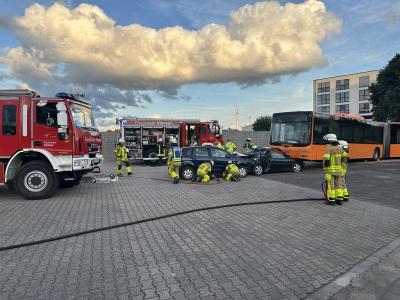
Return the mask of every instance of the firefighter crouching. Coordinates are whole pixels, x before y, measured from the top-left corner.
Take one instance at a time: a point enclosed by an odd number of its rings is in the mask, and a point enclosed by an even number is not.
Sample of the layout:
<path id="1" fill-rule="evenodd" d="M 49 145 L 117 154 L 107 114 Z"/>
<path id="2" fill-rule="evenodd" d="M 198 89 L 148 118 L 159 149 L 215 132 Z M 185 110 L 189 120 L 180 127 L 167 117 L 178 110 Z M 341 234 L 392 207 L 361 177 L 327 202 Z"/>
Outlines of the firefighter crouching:
<path id="1" fill-rule="evenodd" d="M 347 155 L 339 144 L 337 138 L 335 134 L 328 134 L 324 136 L 324 140 L 328 143 L 328 146 L 325 153 L 323 157 L 323 168 L 325 172 L 325 179 L 327 182 L 327 204 L 332 205 L 336 204 L 341 205 L 343 198 L 343 193 L 341 180 L 342 172 L 342 161 Z"/>
<path id="2" fill-rule="evenodd" d="M 343 200 L 345 201 L 349 201 L 349 193 L 347 187 L 346 181 L 346 177 L 348 162 L 349 157 L 348 156 L 349 149 L 348 144 L 347 142 L 343 140 L 338 140 L 340 146 L 341 146 L 345 153 L 345 156 L 342 161 L 342 167 L 341 172 L 342 170 L 341 181 L 343 193 Z"/>
<path id="3" fill-rule="evenodd" d="M 114 149 L 114 153 L 117 164 L 118 169 L 117 172 L 117 176 L 122 176 L 122 164 L 124 161 L 126 168 L 126 169 L 128 176 L 132 175 L 132 169 L 130 166 L 128 158 L 128 152 L 123 139 L 119 139 L 119 140 Z"/>
<path id="4" fill-rule="evenodd" d="M 212 177 L 212 169 L 213 161 L 209 161 L 211 162 L 205 162 L 200 164 L 197 170 L 195 180 L 197 182 L 208 183 Z"/>
<path id="5" fill-rule="evenodd" d="M 171 146 L 168 151 L 168 163 L 167 161 L 168 173 L 172 180 L 173 178 L 173 183 L 175 184 L 179 183 L 179 172 L 181 164 L 181 151 L 178 145 L 176 138 L 170 138 L 169 142 L 170 142 Z"/>
<path id="6" fill-rule="evenodd" d="M 227 166 L 226 166 L 224 171 L 223 173 L 223 177 L 228 181 L 233 181 L 237 182 L 241 179 L 240 178 L 239 168 L 234 164 L 230 161 L 229 161 Z"/>
<path id="7" fill-rule="evenodd" d="M 220 149 L 224 149 L 224 147 L 219 140 L 217 141 L 215 146 Z"/>

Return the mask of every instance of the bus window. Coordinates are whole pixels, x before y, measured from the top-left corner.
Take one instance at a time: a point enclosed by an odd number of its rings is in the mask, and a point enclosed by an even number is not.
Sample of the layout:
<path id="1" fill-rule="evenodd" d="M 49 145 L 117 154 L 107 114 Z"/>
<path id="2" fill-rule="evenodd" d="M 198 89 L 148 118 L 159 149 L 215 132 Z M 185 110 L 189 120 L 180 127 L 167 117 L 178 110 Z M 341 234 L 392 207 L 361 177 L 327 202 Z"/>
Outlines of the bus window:
<path id="1" fill-rule="evenodd" d="M 313 143 L 316 144 L 326 144 L 326 143 L 323 138 L 326 134 L 330 133 L 329 130 L 329 119 L 315 118 L 314 123 L 314 128 Z"/>
<path id="2" fill-rule="evenodd" d="M 344 120 L 340 122 L 340 139 L 347 141 L 348 143 L 352 143 L 353 141 L 353 127 L 350 120 Z"/>
<path id="3" fill-rule="evenodd" d="M 353 143 L 364 143 L 363 133 L 363 129 L 362 125 L 364 124 L 360 124 L 354 123 L 353 126 Z"/>
<path id="4" fill-rule="evenodd" d="M 371 125 L 366 124 L 362 124 L 363 129 L 364 143 L 368 144 L 372 144 L 374 143 L 374 139 L 373 128 Z"/>
<path id="5" fill-rule="evenodd" d="M 373 143 L 376 144 L 382 144 L 383 142 L 383 127 L 372 126 L 373 138 Z"/>
<path id="6" fill-rule="evenodd" d="M 393 144 L 400 144 L 400 124 L 391 124 L 390 135 L 391 135 L 390 139 L 390 143 Z"/>
<path id="7" fill-rule="evenodd" d="M 274 115 L 272 123 L 271 132 L 271 139 L 270 143 L 273 145 L 292 144 L 295 146 L 304 146 L 310 144 L 311 122 L 311 113 L 297 113 L 293 114 L 289 113 L 291 114 Z"/>

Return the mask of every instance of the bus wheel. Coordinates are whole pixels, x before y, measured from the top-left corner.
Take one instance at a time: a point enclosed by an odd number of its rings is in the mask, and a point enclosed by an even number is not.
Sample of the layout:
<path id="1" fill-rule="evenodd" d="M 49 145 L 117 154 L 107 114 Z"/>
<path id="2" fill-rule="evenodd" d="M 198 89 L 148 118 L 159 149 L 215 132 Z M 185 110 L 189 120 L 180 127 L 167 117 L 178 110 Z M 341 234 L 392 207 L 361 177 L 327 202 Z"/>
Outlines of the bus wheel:
<path id="1" fill-rule="evenodd" d="M 59 185 L 59 177 L 51 168 L 48 164 L 42 161 L 32 161 L 23 165 L 17 174 L 14 183 L 15 188 L 17 192 L 25 198 L 31 200 L 44 199 L 50 197 L 55 191 Z"/>
<path id="2" fill-rule="evenodd" d="M 375 148 L 373 155 L 373 159 L 374 161 L 378 161 L 380 158 L 380 152 L 379 148 Z"/>

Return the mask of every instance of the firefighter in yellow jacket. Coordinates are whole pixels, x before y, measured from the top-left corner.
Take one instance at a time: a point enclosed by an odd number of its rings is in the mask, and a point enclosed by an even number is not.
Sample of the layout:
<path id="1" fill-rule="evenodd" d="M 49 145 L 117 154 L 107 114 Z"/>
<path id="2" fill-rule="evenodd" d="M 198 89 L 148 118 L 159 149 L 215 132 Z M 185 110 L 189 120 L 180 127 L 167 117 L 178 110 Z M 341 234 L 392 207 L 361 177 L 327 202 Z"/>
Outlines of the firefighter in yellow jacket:
<path id="1" fill-rule="evenodd" d="M 119 139 L 119 140 L 114 149 L 114 153 L 117 164 L 118 169 L 117 172 L 117 176 L 122 176 L 122 164 L 124 161 L 126 168 L 126 169 L 128 176 L 132 175 L 132 169 L 130 166 L 128 158 L 128 151 L 126 147 L 123 139 Z"/>
<path id="2" fill-rule="evenodd" d="M 168 160 L 167 165 L 168 169 L 168 173 L 171 179 L 173 179 L 173 183 L 175 184 L 179 183 L 180 177 L 179 177 L 181 162 L 181 151 L 178 145 L 176 138 L 172 137 L 169 141 L 170 143 L 170 147 L 168 151 Z"/>
<path id="3" fill-rule="evenodd" d="M 208 183 L 212 177 L 212 167 L 214 162 L 212 161 L 208 162 L 204 162 L 200 164 L 197 170 L 196 177 L 195 179 L 197 182 Z"/>
<path id="4" fill-rule="evenodd" d="M 347 156 L 344 151 L 340 146 L 338 142 L 337 138 L 335 134 L 328 134 L 323 137 L 329 143 L 323 158 L 323 168 L 325 172 L 325 178 L 327 182 L 327 204 L 331 205 L 335 204 L 341 205 L 343 198 L 343 193 L 341 181 L 342 171 L 342 159 Z"/>
<path id="5" fill-rule="evenodd" d="M 343 200 L 347 202 L 348 200 L 349 202 L 349 193 L 347 188 L 346 179 L 347 169 L 349 157 L 348 153 L 349 151 L 348 143 L 347 142 L 343 140 L 338 140 L 340 146 L 341 146 L 345 153 L 345 157 L 342 160 L 342 165 L 341 172 L 342 170 L 341 180 L 343 195 Z"/>
<path id="6" fill-rule="evenodd" d="M 226 166 L 224 171 L 223 173 L 223 177 L 228 181 L 234 181 L 236 182 L 240 180 L 240 177 L 239 168 L 234 164 L 230 161 L 229 161 L 227 166 Z"/>

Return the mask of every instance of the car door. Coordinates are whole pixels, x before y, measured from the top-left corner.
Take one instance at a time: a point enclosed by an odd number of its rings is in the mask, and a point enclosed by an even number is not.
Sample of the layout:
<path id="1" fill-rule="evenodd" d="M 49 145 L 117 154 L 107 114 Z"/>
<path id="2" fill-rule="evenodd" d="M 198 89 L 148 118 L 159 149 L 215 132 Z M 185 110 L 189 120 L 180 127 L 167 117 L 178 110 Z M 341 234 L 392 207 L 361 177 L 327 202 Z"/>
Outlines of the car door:
<path id="1" fill-rule="evenodd" d="M 271 153 L 271 170 L 276 171 L 283 171 L 287 169 L 288 161 L 287 157 L 281 151 L 277 150 L 272 150 Z"/>
<path id="2" fill-rule="evenodd" d="M 194 147 L 193 150 L 193 162 L 196 169 L 197 169 L 200 164 L 204 162 L 210 162 L 212 159 L 210 155 L 209 148 L 210 147 Z"/>
<path id="3" fill-rule="evenodd" d="M 210 147 L 210 150 L 212 158 L 214 162 L 213 171 L 214 174 L 218 175 L 222 174 L 229 161 L 233 161 L 231 155 L 224 150 L 219 148 L 214 147 Z"/>

